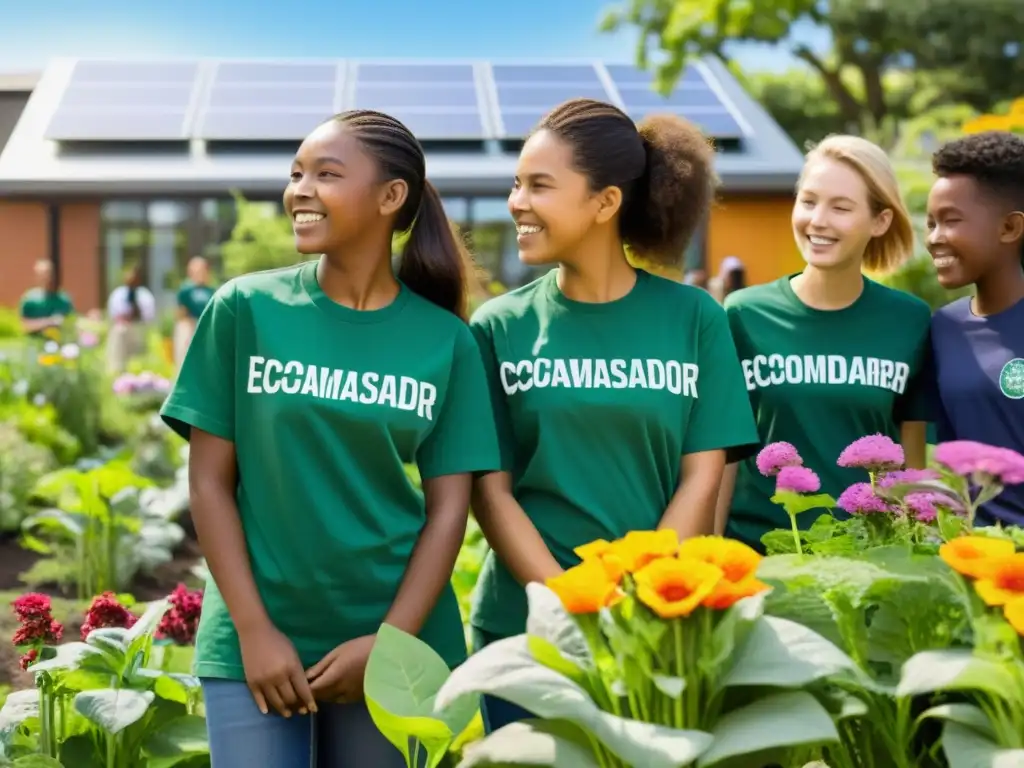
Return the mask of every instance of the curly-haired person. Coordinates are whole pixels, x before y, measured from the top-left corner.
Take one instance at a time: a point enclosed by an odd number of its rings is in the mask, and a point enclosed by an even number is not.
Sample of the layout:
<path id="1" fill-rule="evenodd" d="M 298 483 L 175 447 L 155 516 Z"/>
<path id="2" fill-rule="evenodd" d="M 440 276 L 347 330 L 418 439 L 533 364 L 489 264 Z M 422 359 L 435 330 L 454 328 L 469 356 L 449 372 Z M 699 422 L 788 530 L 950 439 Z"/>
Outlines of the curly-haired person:
<path id="1" fill-rule="evenodd" d="M 755 450 L 757 435 L 725 311 L 707 292 L 638 270 L 627 259 L 627 250 L 649 263 L 677 264 L 713 200 L 714 152 L 697 127 L 673 115 L 652 116 L 637 125 L 617 107 L 597 101 L 576 98 L 559 106 L 544 118 L 522 149 L 509 199 L 521 262 L 555 268 L 534 282 L 488 302 L 470 319 L 491 378 L 492 401 L 501 445 L 502 471 L 485 474 L 477 484 L 473 508 L 491 548 L 479 579 L 471 617 L 475 648 L 526 631 L 527 603 L 523 584 L 545 581 L 580 561 L 574 549 L 597 539 L 614 540 L 633 530 L 673 529 L 681 538 L 713 531 L 716 496 L 728 449 Z M 485 697 L 484 717 L 491 731 L 528 714 L 512 705 Z"/>
<path id="2" fill-rule="evenodd" d="M 973 440 L 1024 452 L 1024 137 L 1006 132 L 993 131 L 966 136 L 942 146 L 932 158 L 936 179 L 928 199 L 928 247 L 935 264 L 939 282 L 949 290 L 974 285 L 975 293 L 939 309 L 933 317 L 931 334 L 936 370 L 938 439 Z M 979 515 L 985 521 L 1024 525 L 1024 485 L 1009 486 L 996 498 L 983 505 Z"/>

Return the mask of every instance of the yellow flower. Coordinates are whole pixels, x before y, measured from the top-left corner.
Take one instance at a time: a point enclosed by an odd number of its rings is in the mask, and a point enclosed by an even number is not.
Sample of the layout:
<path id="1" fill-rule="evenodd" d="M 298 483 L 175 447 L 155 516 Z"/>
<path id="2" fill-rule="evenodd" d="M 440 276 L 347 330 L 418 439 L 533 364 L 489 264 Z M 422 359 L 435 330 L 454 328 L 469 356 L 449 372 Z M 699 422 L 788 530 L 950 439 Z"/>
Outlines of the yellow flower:
<path id="1" fill-rule="evenodd" d="M 738 541 L 717 536 L 701 536 L 688 539 L 680 544 L 679 559 L 695 559 L 715 565 L 723 571 L 723 578 L 703 602 L 704 607 L 720 610 L 728 608 L 741 599 L 755 595 L 770 589 L 769 585 L 756 578 L 756 573 L 762 556 L 750 547 Z"/>
<path id="2" fill-rule="evenodd" d="M 61 333 L 59 329 L 54 327 L 50 327 L 45 329 L 42 333 L 43 337 L 47 338 L 52 340 L 59 341 L 61 337 Z"/>
<path id="3" fill-rule="evenodd" d="M 599 539 L 574 549 L 575 554 L 583 561 L 593 561 L 600 562 L 604 567 L 609 579 L 617 583 L 620 581 L 625 572 L 625 568 L 621 558 L 615 554 L 611 543 L 603 539 Z"/>
<path id="4" fill-rule="evenodd" d="M 954 570 L 965 576 L 973 578 L 983 578 L 991 567 L 993 560 L 1013 555 L 1015 551 L 1014 544 L 1009 541 L 978 536 L 964 536 L 952 540 L 940 546 L 939 553 L 942 560 Z"/>
<path id="5" fill-rule="evenodd" d="M 611 549 L 611 543 L 603 539 L 599 539 L 575 548 L 574 552 L 582 561 L 599 558 Z"/>
<path id="6" fill-rule="evenodd" d="M 587 560 L 557 576 L 546 580 L 546 585 L 559 597 L 567 611 L 572 614 L 583 614 L 596 613 L 602 608 L 612 605 L 621 595 L 617 580 L 610 579 L 603 564 L 596 560 Z"/>
<path id="7" fill-rule="evenodd" d="M 654 560 L 635 574 L 637 598 L 661 618 L 670 619 L 689 616 L 713 591 L 723 577 L 722 570 L 716 566 L 700 560 L 686 560 L 675 558 L 662 558 Z"/>
<path id="8" fill-rule="evenodd" d="M 61 355 L 50 354 L 43 354 L 38 357 L 39 364 L 46 366 L 51 366 L 61 362 L 62 360 Z"/>
<path id="9" fill-rule="evenodd" d="M 609 551 L 605 553 L 605 557 L 614 556 L 620 561 L 622 566 L 627 572 L 635 573 L 656 559 L 676 556 L 679 546 L 678 534 L 673 528 L 654 531 L 631 531 L 624 537 L 612 543 Z"/>
<path id="10" fill-rule="evenodd" d="M 976 581 L 974 585 L 977 593 L 988 606 L 999 606 L 1004 605 L 1017 598 L 1024 598 L 1024 553 L 1019 553 L 1003 558 L 993 559 L 984 577 Z"/>
<path id="11" fill-rule="evenodd" d="M 1020 635 L 1024 636 L 1024 597 L 1018 597 L 1006 603 L 1004 607 L 1004 616 L 1008 622 Z"/>

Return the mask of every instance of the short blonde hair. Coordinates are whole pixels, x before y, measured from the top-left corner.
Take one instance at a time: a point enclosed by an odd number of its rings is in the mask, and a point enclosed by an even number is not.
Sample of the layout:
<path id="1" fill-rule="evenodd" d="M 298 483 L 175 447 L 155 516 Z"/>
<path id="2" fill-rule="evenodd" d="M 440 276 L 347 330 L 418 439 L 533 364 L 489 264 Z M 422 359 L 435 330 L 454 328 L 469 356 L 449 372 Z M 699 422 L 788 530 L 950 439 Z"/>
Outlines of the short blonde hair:
<path id="1" fill-rule="evenodd" d="M 869 242 L 863 258 L 865 268 L 873 272 L 892 272 L 911 257 L 914 246 L 914 231 L 910 215 L 904 202 L 894 170 L 886 153 L 877 145 L 861 137 L 849 135 L 830 135 L 807 153 L 803 170 L 797 185 L 802 185 L 805 170 L 815 161 L 823 159 L 832 159 L 846 164 L 859 174 L 867 185 L 871 212 L 876 216 L 886 209 L 892 210 L 892 221 L 887 231 Z"/>

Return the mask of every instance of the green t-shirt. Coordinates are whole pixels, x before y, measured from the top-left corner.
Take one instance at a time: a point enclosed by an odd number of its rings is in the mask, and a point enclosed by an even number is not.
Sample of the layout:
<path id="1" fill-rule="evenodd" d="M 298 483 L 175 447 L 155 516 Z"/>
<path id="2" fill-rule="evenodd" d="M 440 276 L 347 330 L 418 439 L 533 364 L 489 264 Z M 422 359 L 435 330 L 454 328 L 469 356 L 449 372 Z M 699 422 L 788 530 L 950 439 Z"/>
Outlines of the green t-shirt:
<path id="1" fill-rule="evenodd" d="M 481 356 L 467 324 L 403 286 L 393 304 L 375 311 L 357 311 L 333 302 L 318 286 L 315 261 L 296 266 L 238 277 L 220 288 L 201 318 L 174 387 L 161 412 L 168 424 L 186 438 L 192 426 L 235 443 L 239 475 L 237 502 L 256 585 L 272 621 L 294 644 L 305 666 L 312 665 L 341 642 L 376 632 L 394 599 L 425 521 L 424 498 L 406 475 L 404 464 L 416 464 L 424 478 L 497 469 L 499 457 Z M 196 644 L 195 671 L 198 676 L 244 679 L 236 631 L 215 582 L 208 584 Z M 419 635 L 452 666 L 466 655 L 465 635 L 455 594 L 449 585 Z"/>
<path id="2" fill-rule="evenodd" d="M 492 300 L 479 309 L 471 321 L 488 369 L 504 469 L 512 474 L 514 494 L 563 568 L 579 562 L 572 549 L 600 537 L 611 541 L 633 530 L 655 530 L 679 484 L 683 454 L 754 445 L 757 437 L 739 363 L 724 311 L 707 292 L 638 271 L 634 290 L 617 301 L 599 304 L 575 302 L 560 293 L 554 270 L 529 285 Z M 524 632 L 527 612 L 525 590 L 490 551 L 474 594 L 472 625 L 495 635 L 508 636 Z"/>
<path id="3" fill-rule="evenodd" d="M 181 286 L 177 294 L 177 302 L 179 306 L 185 309 L 191 318 L 198 319 L 214 294 L 215 288 L 208 285 L 198 285 L 186 280 Z"/>
<path id="4" fill-rule="evenodd" d="M 19 309 L 20 315 L 23 319 L 32 320 L 42 319 L 56 315 L 67 316 L 74 313 L 73 303 L 67 293 L 61 290 L 52 292 L 39 288 L 33 288 L 26 292 L 21 299 Z"/>
<path id="5" fill-rule="evenodd" d="M 849 307 L 834 311 L 811 309 L 792 290 L 790 275 L 768 284 L 751 287 L 731 294 L 724 302 L 743 368 L 762 444 L 785 440 L 797 447 L 806 465 L 821 477 L 822 491 L 836 497 L 850 485 L 868 479 L 862 470 L 838 468 L 837 457 L 848 444 L 868 434 L 881 433 L 899 441 L 899 425 L 905 421 L 929 421 L 929 411 L 922 373 L 927 361 L 930 308 L 921 299 L 864 278 L 863 294 Z M 767 531 L 791 525 L 784 511 L 769 500 L 774 492 L 774 479 L 761 476 L 752 457 L 740 464 L 727 529 L 728 535 L 756 546 Z M 817 516 L 812 511 L 797 518 L 803 528 L 812 524 Z"/>

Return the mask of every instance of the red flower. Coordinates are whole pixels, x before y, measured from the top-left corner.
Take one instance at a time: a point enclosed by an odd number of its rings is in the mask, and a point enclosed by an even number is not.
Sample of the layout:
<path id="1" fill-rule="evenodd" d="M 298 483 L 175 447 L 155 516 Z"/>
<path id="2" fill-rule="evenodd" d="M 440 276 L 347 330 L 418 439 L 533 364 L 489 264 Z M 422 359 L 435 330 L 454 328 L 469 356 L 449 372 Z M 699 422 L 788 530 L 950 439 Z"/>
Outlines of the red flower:
<path id="1" fill-rule="evenodd" d="M 85 641 L 92 630 L 102 628 L 130 628 L 139 619 L 118 602 L 114 594 L 110 592 L 106 592 L 99 596 L 94 598 L 86 615 L 86 619 L 81 628 L 81 639 Z"/>
<path id="2" fill-rule="evenodd" d="M 165 614 L 156 632 L 156 637 L 162 639 L 169 639 L 180 645 L 190 645 L 194 639 L 200 619 L 203 594 L 202 589 L 190 592 L 184 584 L 179 583 L 169 597 L 171 606 Z"/>
<path id="3" fill-rule="evenodd" d="M 36 593 L 27 593 L 17 598 L 12 604 L 18 619 L 21 623 L 50 618 L 52 605 L 50 597 L 44 594 Z"/>
<path id="4" fill-rule="evenodd" d="M 20 658 L 20 666 L 22 670 L 27 670 L 30 664 L 31 664 L 37 660 L 39 653 L 38 649 L 33 648 Z"/>

